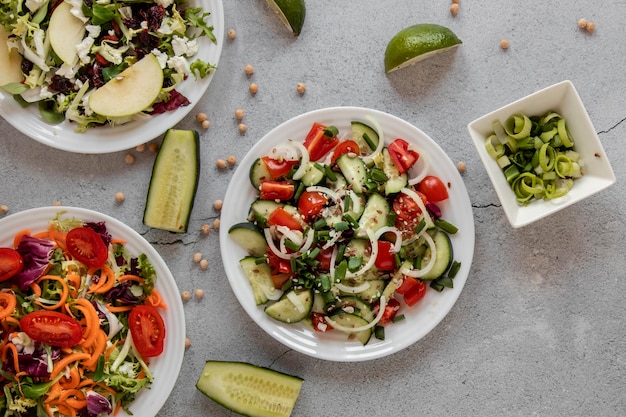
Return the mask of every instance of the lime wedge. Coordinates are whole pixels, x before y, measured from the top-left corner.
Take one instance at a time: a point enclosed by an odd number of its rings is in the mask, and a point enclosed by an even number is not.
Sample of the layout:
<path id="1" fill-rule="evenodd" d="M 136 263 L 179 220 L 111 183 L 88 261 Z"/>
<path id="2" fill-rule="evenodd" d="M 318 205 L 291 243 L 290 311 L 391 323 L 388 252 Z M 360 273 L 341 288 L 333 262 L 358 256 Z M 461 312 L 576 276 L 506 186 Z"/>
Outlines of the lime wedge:
<path id="1" fill-rule="evenodd" d="M 397 33 L 389 42 L 386 49 L 384 58 L 385 72 L 388 73 L 414 64 L 433 55 L 438 54 L 458 46 L 463 42 L 449 29 L 440 25 L 428 23 L 414 25 L 406 28 Z"/>
<path id="2" fill-rule="evenodd" d="M 266 0 L 271 9 L 275 12 L 287 28 L 292 32 L 294 36 L 298 36 L 302 29 L 305 20 L 306 10 L 304 0 Z"/>

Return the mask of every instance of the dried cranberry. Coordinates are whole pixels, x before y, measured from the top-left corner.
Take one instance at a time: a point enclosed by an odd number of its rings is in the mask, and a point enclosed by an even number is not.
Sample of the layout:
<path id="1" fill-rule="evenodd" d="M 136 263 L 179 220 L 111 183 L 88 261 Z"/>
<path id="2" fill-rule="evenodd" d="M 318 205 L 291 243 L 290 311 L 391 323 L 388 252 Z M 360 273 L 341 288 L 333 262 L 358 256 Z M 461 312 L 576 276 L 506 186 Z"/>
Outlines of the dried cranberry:
<path id="1" fill-rule="evenodd" d="M 163 19 L 165 15 L 165 8 L 159 5 L 156 5 L 151 7 L 146 11 L 146 15 L 149 29 L 155 31 L 157 31 L 160 27 Z"/>
<path id="2" fill-rule="evenodd" d="M 49 89 L 55 92 L 66 93 L 74 89 L 74 85 L 72 81 L 64 77 L 58 75 L 54 75 L 51 79 Z"/>
<path id="3" fill-rule="evenodd" d="M 23 59 L 21 63 L 21 71 L 25 74 L 29 74 L 32 69 L 33 69 L 34 65 L 32 62 L 26 59 Z"/>

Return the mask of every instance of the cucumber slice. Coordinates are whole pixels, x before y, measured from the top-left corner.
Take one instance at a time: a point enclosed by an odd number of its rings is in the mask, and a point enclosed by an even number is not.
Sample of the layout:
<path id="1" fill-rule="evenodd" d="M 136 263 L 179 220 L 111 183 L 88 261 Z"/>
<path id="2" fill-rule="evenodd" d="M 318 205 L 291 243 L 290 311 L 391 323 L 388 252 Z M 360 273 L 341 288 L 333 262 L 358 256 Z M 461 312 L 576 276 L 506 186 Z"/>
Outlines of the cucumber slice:
<path id="1" fill-rule="evenodd" d="M 376 149 L 379 142 L 379 137 L 377 132 L 372 128 L 366 124 L 362 122 L 356 121 L 352 121 L 351 124 L 352 138 L 359 146 L 361 150 L 361 155 L 369 155 Z"/>
<path id="2" fill-rule="evenodd" d="M 339 303 L 339 307 L 346 313 L 358 315 L 364 319 L 368 322 L 370 322 L 376 317 L 372 310 L 371 304 L 358 297 L 354 296 L 346 296 L 342 297 Z"/>
<path id="3" fill-rule="evenodd" d="M 428 273 L 421 277 L 422 280 L 433 280 L 443 275 L 449 268 L 453 260 L 453 247 L 448 234 L 440 230 L 436 230 L 432 237 L 435 244 L 436 254 L 435 262 L 432 268 Z M 430 254 L 430 249 L 427 249 L 424 255 L 424 262 L 428 262 L 428 258 Z"/>
<path id="4" fill-rule="evenodd" d="M 270 291 L 274 289 L 274 284 L 271 275 L 271 271 L 269 265 L 266 263 L 257 264 L 257 258 L 253 257 L 246 257 L 240 260 L 240 265 L 243 271 L 250 283 L 253 293 L 256 305 L 261 305 L 267 303 L 269 300 L 266 291 Z"/>
<path id="5" fill-rule="evenodd" d="M 255 189 L 258 191 L 262 180 L 269 180 L 272 178 L 270 173 L 265 164 L 261 158 L 257 158 L 251 166 L 250 168 L 249 175 L 250 182 Z"/>
<path id="6" fill-rule="evenodd" d="M 258 223 L 260 227 L 266 227 L 268 218 L 273 211 L 280 206 L 284 205 L 273 200 L 267 200 L 257 199 L 251 204 L 250 211 L 250 218 L 254 221 Z"/>
<path id="7" fill-rule="evenodd" d="M 281 299 L 275 303 L 265 308 L 265 312 L 271 317 L 279 321 L 287 323 L 293 323 L 298 322 L 309 316 L 311 310 L 313 305 L 313 294 L 311 290 L 307 289 L 308 290 L 291 290 L 282 295 Z"/>
<path id="8" fill-rule="evenodd" d="M 387 281 L 380 279 L 370 279 L 366 281 L 371 285 L 367 289 L 361 292 L 355 294 L 353 293 L 346 293 L 340 292 L 341 296 L 350 295 L 355 296 L 365 301 L 365 302 L 372 303 L 378 300 L 383 292 L 387 283 Z"/>
<path id="9" fill-rule="evenodd" d="M 319 169 L 317 165 L 313 162 L 309 162 L 306 167 L 304 175 L 301 179 L 301 182 L 306 186 L 311 186 L 319 184 L 323 180 L 325 176 L 325 172 Z"/>
<path id="10" fill-rule="evenodd" d="M 229 229 L 228 234 L 235 242 L 246 250 L 250 254 L 256 257 L 260 257 L 265 255 L 267 251 L 267 243 L 261 229 L 251 222 L 242 222 L 234 225 Z"/>
<path id="11" fill-rule="evenodd" d="M 368 321 L 358 315 L 345 313 L 337 313 L 330 316 L 330 319 L 342 326 L 347 327 L 356 328 L 368 325 Z M 367 329 L 356 332 L 345 332 L 352 337 L 356 338 L 362 345 L 366 345 L 369 341 L 373 332 L 372 328 Z"/>
<path id="12" fill-rule="evenodd" d="M 353 190 L 357 193 L 363 193 L 365 190 L 365 185 L 367 181 L 367 169 L 365 164 L 360 157 L 349 154 L 344 154 L 339 157 L 336 162 L 347 182 L 351 185 Z"/>
<path id="13" fill-rule="evenodd" d="M 380 194 L 374 193 L 368 199 L 363 212 L 359 220 L 359 224 L 356 236 L 363 237 L 367 236 L 367 230 L 375 232 L 382 227 L 386 226 L 388 221 L 390 210 L 389 203 Z"/>
<path id="14" fill-rule="evenodd" d="M 383 148 L 382 154 L 383 158 L 383 171 L 386 175 L 388 179 L 385 183 L 385 194 L 387 195 L 394 194 L 400 192 L 403 188 L 407 186 L 408 182 L 408 177 L 406 173 L 401 174 L 391 158 L 391 157 L 387 148 Z"/>
<path id="15" fill-rule="evenodd" d="M 193 206 L 198 183 L 200 167 L 199 136 L 197 131 L 169 129 L 165 135 L 154 163 L 143 219 L 143 223 L 147 226 L 179 233 L 186 233 L 189 219 Z"/>
<path id="16" fill-rule="evenodd" d="M 300 393 L 304 379 L 265 368 L 242 362 L 207 361 L 196 384 L 196 388 L 205 395 L 219 404 L 237 413 L 247 416 L 272 417 L 290 417 Z"/>

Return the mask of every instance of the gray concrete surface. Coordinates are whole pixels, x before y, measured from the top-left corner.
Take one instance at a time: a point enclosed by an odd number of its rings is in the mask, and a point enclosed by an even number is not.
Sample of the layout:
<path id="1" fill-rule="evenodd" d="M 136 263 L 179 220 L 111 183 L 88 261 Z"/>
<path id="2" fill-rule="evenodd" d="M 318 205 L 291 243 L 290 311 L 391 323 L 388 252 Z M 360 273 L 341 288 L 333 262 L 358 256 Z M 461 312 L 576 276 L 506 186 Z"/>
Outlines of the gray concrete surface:
<path id="1" fill-rule="evenodd" d="M 538 1 L 461 2 L 458 16 L 451 16 L 448 1 L 307 1 L 306 22 L 301 36 L 293 39 L 263 1 L 225 0 L 225 28 L 237 30 L 237 39 L 225 42 L 219 68 L 206 96 L 177 127 L 198 128 L 193 114 L 206 111 L 213 125 L 201 133 L 202 167 L 200 184 L 188 234 L 174 235 L 145 228 L 141 221 L 154 153 L 132 150 L 102 155 L 83 155 L 50 149 L 17 132 L 6 120 L 0 120 L 0 200 L 12 213 L 57 202 L 97 210 L 117 218 L 136 229 L 155 246 L 171 268 L 181 290 L 204 289 L 205 298 L 184 304 L 190 342 L 176 386 L 158 417 L 234 415 L 200 394 L 194 386 L 203 364 L 208 359 L 246 361 L 303 377 L 305 382 L 293 415 L 316 416 L 621 416 L 626 415 L 625 203 L 626 57 L 624 45 L 626 6 L 625 0 L 553 2 Z M 476 229 L 476 246 L 471 272 L 460 298 L 443 322 L 419 342 L 389 357 L 363 363 L 335 363 L 313 359 L 284 347 L 251 322 L 228 286 L 219 252 L 218 232 L 201 235 L 200 226 L 219 216 L 211 204 L 223 197 L 233 170 L 218 171 L 214 161 L 234 154 L 240 161 L 251 146 L 274 126 L 305 111 L 339 105 L 363 106 L 389 112 L 416 125 L 438 142 L 453 160 L 467 163 L 464 181 L 471 197 Z M 465 128 L 474 119 L 513 100 L 567 78 L 572 81 L 580 93 L 619 180 L 613 187 L 546 219 L 520 229 L 511 229 Z M 385 76 L 382 59 L 387 41 L 400 29 L 422 21 L 447 25 L 464 41 L 460 49 Z M 233 112 L 245 108 L 248 131 L 241 136 Z M 203 252 L 211 264 L 205 272 L 192 263 L 192 253 Z M 597 24 L 592 35 L 578 29 L 577 20 L 583 17 Z M 257 70 L 250 79 L 242 70 L 249 62 Z M 127 196 L 123 204 L 115 204 L 114 195 L 121 190 Z M 255 97 L 248 93 L 249 81 L 260 85 Z M 296 91 L 297 82 L 306 83 L 307 91 L 301 97 Z M 506 52 L 499 45 L 502 37 L 511 41 Z M 136 156 L 135 164 L 124 163 L 127 153 Z"/>

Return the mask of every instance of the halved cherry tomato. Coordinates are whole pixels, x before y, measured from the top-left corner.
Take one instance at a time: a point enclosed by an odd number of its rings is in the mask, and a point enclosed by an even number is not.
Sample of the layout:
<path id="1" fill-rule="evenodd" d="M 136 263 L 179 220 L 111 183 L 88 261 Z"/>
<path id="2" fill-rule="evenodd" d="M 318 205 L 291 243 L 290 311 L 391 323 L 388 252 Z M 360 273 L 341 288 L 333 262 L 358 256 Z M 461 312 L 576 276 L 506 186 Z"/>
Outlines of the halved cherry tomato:
<path id="1" fill-rule="evenodd" d="M 400 302 L 393 298 L 390 298 L 387 303 L 384 310 L 383 314 L 379 322 L 379 324 L 383 325 L 391 323 L 397 314 L 400 308 Z M 380 305 L 377 303 L 374 307 L 373 312 L 377 315 L 379 311 Z"/>
<path id="2" fill-rule="evenodd" d="M 272 250 L 268 248 L 266 256 L 267 256 L 267 262 L 270 267 L 270 269 L 272 276 L 284 275 L 288 275 L 292 273 L 291 265 L 289 260 L 278 257 Z M 274 281 L 275 286 L 276 288 L 276 281 Z M 282 284 L 279 286 L 282 287 Z"/>
<path id="3" fill-rule="evenodd" d="M 378 243 L 378 252 L 377 256 L 375 260 L 375 265 L 378 270 L 384 271 L 395 270 L 395 255 L 393 251 L 394 244 L 390 242 L 381 240 Z"/>
<path id="4" fill-rule="evenodd" d="M 298 201 L 298 209 L 301 214 L 306 217 L 312 217 L 318 215 L 322 210 L 328 201 L 328 197 L 324 194 L 316 191 L 303 191 Z"/>
<path id="5" fill-rule="evenodd" d="M 394 200 L 392 207 L 395 214 L 395 225 L 402 233 L 412 233 L 419 223 L 419 217 L 421 213 L 421 210 L 417 203 L 410 197 L 403 193 L 399 193 Z M 427 200 L 425 195 L 417 191 L 418 195 L 425 204 Z"/>
<path id="6" fill-rule="evenodd" d="M 71 230 L 67 233 L 66 238 L 67 248 L 72 257 L 90 267 L 100 267 L 105 263 L 108 257 L 108 251 L 106 246 L 100 235 L 90 228 L 86 227 L 79 227 Z"/>
<path id="7" fill-rule="evenodd" d="M 315 258 L 319 263 L 316 268 L 322 271 L 330 271 L 331 261 L 333 251 L 332 247 L 324 249 L 321 249 L 320 252 L 316 258 Z"/>
<path id="8" fill-rule="evenodd" d="M 293 196 L 295 192 L 295 188 L 294 184 L 285 182 L 277 181 L 271 181 L 262 181 L 260 187 L 260 198 L 264 200 L 276 200 L 285 201 L 290 200 Z"/>
<path id="9" fill-rule="evenodd" d="M 302 230 L 302 224 L 284 208 L 279 206 L 271 212 L 268 218 L 267 222 L 269 226 L 274 226 L 278 225 L 287 227 L 292 230 Z"/>
<path id="10" fill-rule="evenodd" d="M 440 178 L 435 176 L 427 176 L 418 184 L 418 190 L 426 196 L 429 201 L 434 203 L 445 200 L 449 197 L 446 185 L 442 182 Z"/>
<path id="11" fill-rule="evenodd" d="M 419 154 L 415 151 L 409 148 L 408 142 L 400 138 L 396 138 L 388 147 L 388 151 L 391 158 L 401 174 L 407 171 L 416 163 L 419 158 Z"/>
<path id="12" fill-rule="evenodd" d="M 351 140 L 346 140 L 341 142 L 334 148 L 332 157 L 331 158 L 331 164 L 334 164 L 339 157 L 344 154 L 349 153 L 353 153 L 359 156 L 360 152 L 360 147 L 355 141 Z"/>
<path id="13" fill-rule="evenodd" d="M 19 252 L 11 248 L 6 248 L 2 247 L 4 248 L 0 248 L 0 282 L 5 281 L 10 279 L 21 272 L 23 268 L 24 264 L 23 259 Z"/>
<path id="14" fill-rule="evenodd" d="M 267 156 L 261 158 L 273 179 L 279 179 L 285 177 L 290 171 L 299 161 L 297 160 L 278 160 Z"/>
<path id="15" fill-rule="evenodd" d="M 401 285 L 396 290 L 396 292 L 403 295 L 405 303 L 409 306 L 413 306 L 418 302 L 425 296 L 426 290 L 426 286 L 424 282 L 415 278 L 409 276 L 405 276 Z"/>
<path id="16" fill-rule="evenodd" d="M 65 347 L 71 347 L 77 344 L 81 341 L 83 333 L 82 328 L 78 321 L 67 315 L 58 312 L 41 310 L 29 313 L 20 320 L 20 327 L 31 339 L 48 344 L 52 346 Z"/>
<path id="17" fill-rule="evenodd" d="M 131 310 L 128 318 L 128 322 L 133 342 L 137 350 L 143 358 L 158 356 L 163 352 L 164 340 L 166 332 L 164 322 L 158 311 L 155 307 L 147 305 L 138 305 Z"/>
<path id="18" fill-rule="evenodd" d="M 312 161 L 317 161 L 323 157 L 339 143 L 339 139 L 335 136 L 330 137 L 326 135 L 327 126 L 317 122 L 315 122 L 306 137 L 304 143 L 305 148 L 308 150 L 310 159 Z"/>
<path id="19" fill-rule="evenodd" d="M 327 322 L 324 315 L 325 314 L 314 312 L 311 315 L 312 322 L 313 328 L 315 331 L 322 332 L 326 332 L 333 329 L 333 327 L 329 324 Z"/>

